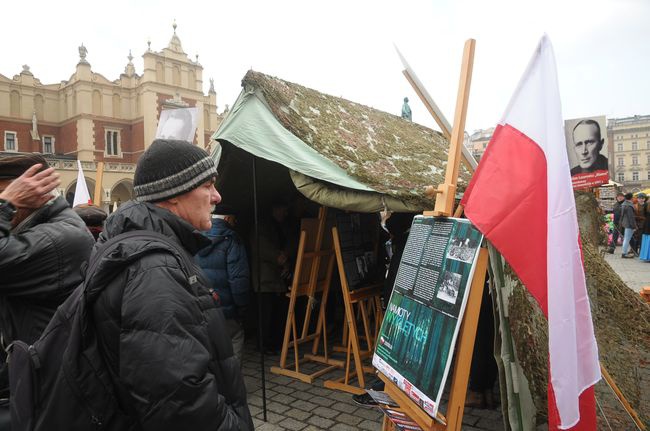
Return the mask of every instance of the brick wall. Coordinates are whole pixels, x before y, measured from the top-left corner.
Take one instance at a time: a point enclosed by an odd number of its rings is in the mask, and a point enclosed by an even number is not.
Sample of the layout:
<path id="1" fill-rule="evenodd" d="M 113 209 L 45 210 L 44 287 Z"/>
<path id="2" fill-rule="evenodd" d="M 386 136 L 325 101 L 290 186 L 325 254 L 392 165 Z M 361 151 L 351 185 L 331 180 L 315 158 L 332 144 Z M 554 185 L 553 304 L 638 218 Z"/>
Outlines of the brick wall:
<path id="1" fill-rule="evenodd" d="M 139 154 L 129 154 L 137 150 L 136 147 L 141 150 L 141 145 L 135 144 L 134 140 L 133 125 L 126 123 L 113 122 L 98 120 L 94 120 L 95 152 L 95 159 L 98 161 L 105 161 L 131 163 L 135 163 Z M 106 129 L 116 129 L 120 131 L 120 147 L 123 157 L 115 157 L 113 156 L 105 157 L 106 143 Z"/>

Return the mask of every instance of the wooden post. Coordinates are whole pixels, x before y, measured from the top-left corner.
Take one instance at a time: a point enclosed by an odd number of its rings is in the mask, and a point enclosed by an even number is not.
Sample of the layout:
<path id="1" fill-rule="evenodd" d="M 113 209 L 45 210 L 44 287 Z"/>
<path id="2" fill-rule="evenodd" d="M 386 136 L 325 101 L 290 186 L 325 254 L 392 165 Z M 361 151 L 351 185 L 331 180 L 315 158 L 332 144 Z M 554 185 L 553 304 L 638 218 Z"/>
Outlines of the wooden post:
<path id="1" fill-rule="evenodd" d="M 461 148 L 463 144 L 464 132 L 471 80 L 475 47 L 475 39 L 469 39 L 465 44 L 462 67 L 457 99 L 453 130 L 451 136 L 445 180 L 444 184 L 438 186 L 434 210 L 433 212 L 424 212 L 424 215 L 428 215 L 449 217 L 453 214 L 453 210 L 461 155 Z"/>
<path id="2" fill-rule="evenodd" d="M 446 417 L 439 412 L 435 421 L 417 403 L 412 400 L 388 378 L 380 373 L 379 377 L 385 382 L 385 390 L 399 405 L 401 410 L 406 413 L 426 431 L 440 430 L 449 431 L 457 431 L 461 429 L 468 381 L 483 291 L 488 260 L 488 249 L 480 248 L 473 277 L 456 347 L 456 357 L 452 377 L 450 395 Z M 426 190 L 427 195 L 436 196 L 434 211 L 424 211 L 424 216 L 447 217 L 454 216 L 459 217 L 464 209 L 460 205 L 454 213 L 454 202 L 462 149 L 465 123 L 471 80 L 475 47 L 475 40 L 469 39 L 465 44 L 453 128 L 451 134 L 445 180 L 437 189 L 428 186 Z M 405 75 L 420 97 L 426 99 L 423 92 L 407 72 Z M 445 127 L 438 113 L 423 100 L 431 113 L 445 132 Z M 385 416 L 382 430 L 389 430 L 393 427 Z"/>
<path id="3" fill-rule="evenodd" d="M 101 208 L 102 200 L 102 196 L 103 194 L 102 189 L 103 173 L 104 165 L 103 161 L 97 162 L 96 178 L 94 196 L 94 205 Z"/>

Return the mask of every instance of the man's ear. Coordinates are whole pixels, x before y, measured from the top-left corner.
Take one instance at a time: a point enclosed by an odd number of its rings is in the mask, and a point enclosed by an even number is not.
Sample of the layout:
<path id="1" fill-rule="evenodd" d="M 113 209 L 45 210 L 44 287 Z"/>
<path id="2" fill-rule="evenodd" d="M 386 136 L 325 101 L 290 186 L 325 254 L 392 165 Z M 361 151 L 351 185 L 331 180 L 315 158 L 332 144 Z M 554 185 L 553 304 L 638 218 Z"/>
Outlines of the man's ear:
<path id="1" fill-rule="evenodd" d="M 604 144 L 604 138 L 601 138 L 599 142 L 599 144 L 598 148 L 599 152 L 601 151 Z"/>

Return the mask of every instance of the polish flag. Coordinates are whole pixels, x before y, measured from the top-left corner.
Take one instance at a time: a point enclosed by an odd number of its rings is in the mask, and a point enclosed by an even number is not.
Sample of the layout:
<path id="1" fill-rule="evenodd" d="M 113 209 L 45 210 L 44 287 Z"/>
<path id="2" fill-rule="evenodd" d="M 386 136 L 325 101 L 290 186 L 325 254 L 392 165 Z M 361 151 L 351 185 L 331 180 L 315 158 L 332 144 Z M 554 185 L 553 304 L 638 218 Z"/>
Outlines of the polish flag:
<path id="1" fill-rule="evenodd" d="M 539 304 L 548 320 L 549 334 L 549 429 L 596 430 L 594 384 L 600 380 L 598 353 L 586 287 L 578 225 L 565 140 L 554 54 L 550 41 L 545 34 L 541 40 L 493 136 L 463 197 L 464 211 L 467 217 L 501 253 Z"/>
<path id="2" fill-rule="evenodd" d="M 79 205 L 83 204 L 92 205 L 92 201 L 90 197 L 85 178 L 80 161 L 77 159 L 78 165 L 78 175 L 77 179 L 74 199 L 73 204 L 73 208 Z"/>

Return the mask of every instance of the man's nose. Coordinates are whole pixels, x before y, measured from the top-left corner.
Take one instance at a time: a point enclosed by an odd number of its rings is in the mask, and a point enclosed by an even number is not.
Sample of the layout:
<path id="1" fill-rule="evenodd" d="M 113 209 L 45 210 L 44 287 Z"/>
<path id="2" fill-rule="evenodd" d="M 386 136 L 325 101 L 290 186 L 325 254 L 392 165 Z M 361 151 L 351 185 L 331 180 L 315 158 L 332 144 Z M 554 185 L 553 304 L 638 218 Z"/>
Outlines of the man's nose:
<path id="1" fill-rule="evenodd" d="M 216 205 L 220 203 L 222 199 L 221 195 L 219 193 L 213 185 L 212 189 L 211 198 L 211 203 L 212 205 Z"/>
<path id="2" fill-rule="evenodd" d="M 584 155 L 587 155 L 588 154 L 588 150 L 587 145 L 583 145 L 582 147 L 582 151 L 580 152 Z"/>

